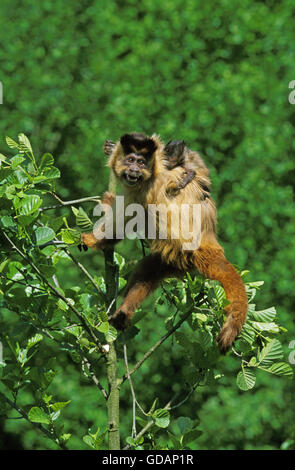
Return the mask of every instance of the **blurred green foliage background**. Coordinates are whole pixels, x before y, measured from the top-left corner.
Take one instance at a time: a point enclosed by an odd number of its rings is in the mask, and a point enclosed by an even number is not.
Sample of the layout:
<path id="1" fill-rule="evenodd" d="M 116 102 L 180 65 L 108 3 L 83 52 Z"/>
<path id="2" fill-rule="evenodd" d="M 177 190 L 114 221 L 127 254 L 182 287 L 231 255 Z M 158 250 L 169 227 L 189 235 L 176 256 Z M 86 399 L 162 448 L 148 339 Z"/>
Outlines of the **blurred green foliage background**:
<path id="1" fill-rule="evenodd" d="M 3 103 L 0 107 L 0 152 L 7 154 L 5 135 L 15 138 L 20 131 L 28 135 L 36 152 L 51 152 L 63 174 L 56 191 L 64 200 L 99 194 L 107 188 L 108 174 L 101 146 L 106 138 L 116 139 L 123 133 L 134 130 L 160 134 L 164 141 L 182 139 L 203 156 L 211 171 L 213 193 L 219 213 L 219 237 L 231 262 L 250 271 L 248 279 L 265 280 L 265 286 L 257 297 L 262 309 L 276 304 L 281 322 L 289 331 L 285 334 L 286 358 L 289 353 L 288 342 L 295 338 L 294 316 L 295 296 L 294 284 L 295 238 L 294 206 L 295 146 L 294 137 L 295 107 L 288 102 L 289 82 L 295 78 L 295 6 L 292 0 L 273 1 L 202 0 L 116 0 L 82 0 L 78 2 L 19 0 L 0 0 L 0 80 L 3 85 Z M 294 383 L 263 375 L 254 391 L 242 393 L 234 385 L 236 371 L 234 358 L 221 359 L 225 376 L 216 387 L 203 387 L 178 412 L 193 418 L 200 416 L 204 432 L 195 448 L 208 449 L 279 449 L 284 441 L 295 438 Z M 162 404 L 183 379 L 182 372 L 185 368 L 177 348 L 171 350 L 167 344 L 143 368 L 141 374 L 134 379 L 139 401 L 148 408 L 156 395 Z M 105 419 L 97 404 L 97 394 L 70 365 L 60 359 L 61 372 L 54 381 L 61 397 L 69 393 L 73 396 L 72 405 L 64 412 L 71 426 L 85 428 Z M 51 444 L 26 423 L 11 420 L 6 423 L 0 435 L 0 448 L 50 448 Z M 164 329 L 164 318 L 155 318 L 151 314 L 146 321 L 145 331 L 135 338 L 130 350 L 131 360 L 141 356 Z M 117 248 L 129 259 L 139 259 L 141 248 L 128 241 Z M 82 256 L 89 269 L 98 270 L 102 265 L 102 256 L 88 253 Z M 129 430 L 131 408 L 130 393 L 127 388 L 121 404 L 129 418 L 122 423 Z M 79 279 L 79 272 L 68 272 L 65 282 Z M 83 424 L 78 418 L 83 409 Z"/>

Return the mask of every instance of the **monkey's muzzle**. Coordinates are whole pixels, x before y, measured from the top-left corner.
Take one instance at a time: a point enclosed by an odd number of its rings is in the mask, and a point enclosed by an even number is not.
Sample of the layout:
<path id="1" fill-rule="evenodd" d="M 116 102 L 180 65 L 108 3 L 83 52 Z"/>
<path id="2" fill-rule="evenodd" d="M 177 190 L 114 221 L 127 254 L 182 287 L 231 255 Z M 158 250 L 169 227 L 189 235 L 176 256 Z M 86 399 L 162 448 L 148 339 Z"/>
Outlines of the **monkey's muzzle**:
<path id="1" fill-rule="evenodd" d="M 135 185 L 142 181 L 142 175 L 139 173 L 128 172 L 124 172 L 123 176 L 125 183 L 129 186 Z"/>

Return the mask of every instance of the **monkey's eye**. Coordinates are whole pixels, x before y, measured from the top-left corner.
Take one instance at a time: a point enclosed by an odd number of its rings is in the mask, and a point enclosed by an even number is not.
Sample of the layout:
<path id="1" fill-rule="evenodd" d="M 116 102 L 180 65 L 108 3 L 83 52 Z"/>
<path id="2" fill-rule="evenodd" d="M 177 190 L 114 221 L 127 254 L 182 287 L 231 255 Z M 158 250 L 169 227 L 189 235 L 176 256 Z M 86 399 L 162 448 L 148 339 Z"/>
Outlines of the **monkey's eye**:
<path id="1" fill-rule="evenodd" d="M 127 161 L 131 163 L 135 162 L 134 161 L 134 158 L 132 157 L 128 157 Z"/>
<path id="2" fill-rule="evenodd" d="M 146 165 L 145 164 L 145 161 L 143 160 L 138 160 L 138 164 L 142 166 Z"/>

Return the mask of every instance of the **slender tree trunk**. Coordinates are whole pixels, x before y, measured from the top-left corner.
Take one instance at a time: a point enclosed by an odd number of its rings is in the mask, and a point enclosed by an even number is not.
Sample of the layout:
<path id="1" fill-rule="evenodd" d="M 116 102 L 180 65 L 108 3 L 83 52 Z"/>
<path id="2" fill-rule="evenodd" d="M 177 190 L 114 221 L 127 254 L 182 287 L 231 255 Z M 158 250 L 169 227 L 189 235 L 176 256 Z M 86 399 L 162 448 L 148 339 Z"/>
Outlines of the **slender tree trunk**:
<path id="1" fill-rule="evenodd" d="M 117 356 L 114 342 L 113 341 L 108 344 L 110 348 L 107 354 L 107 363 L 108 393 L 107 409 L 108 407 L 108 434 L 109 450 L 120 450 L 120 444 L 119 413 L 119 399 L 120 383 L 118 379 L 117 364 Z M 113 248 L 108 248 L 104 250 L 105 264 L 105 276 L 107 303 L 108 307 L 111 306 L 108 314 L 112 314 L 116 309 L 116 302 L 114 301 L 117 291 L 117 267 L 114 261 L 114 252 Z M 111 173 L 109 184 L 109 191 L 115 194 L 115 181 L 113 176 Z"/>
<path id="2" fill-rule="evenodd" d="M 108 432 L 109 450 L 120 450 L 120 440 L 119 417 L 119 393 L 120 387 L 118 383 L 117 374 L 117 359 L 115 347 L 113 341 L 110 345 L 110 349 L 108 353 L 107 370 L 108 379 L 109 387 L 109 395 L 107 404 L 108 408 Z"/>

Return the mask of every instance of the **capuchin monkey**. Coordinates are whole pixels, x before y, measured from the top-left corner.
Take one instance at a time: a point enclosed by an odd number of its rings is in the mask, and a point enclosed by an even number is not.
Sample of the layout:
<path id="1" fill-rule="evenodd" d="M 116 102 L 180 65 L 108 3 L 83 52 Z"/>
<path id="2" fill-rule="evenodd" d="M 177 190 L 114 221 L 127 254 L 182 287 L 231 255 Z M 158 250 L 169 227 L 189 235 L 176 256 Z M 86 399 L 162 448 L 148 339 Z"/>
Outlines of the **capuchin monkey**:
<path id="1" fill-rule="evenodd" d="M 151 204 L 167 208 L 173 203 L 174 210 L 187 205 L 191 208 L 197 203 L 201 207 L 201 230 L 200 243 L 197 248 L 183 249 L 187 239 L 180 230 L 178 239 L 172 236 L 175 226 L 169 220 L 167 226 L 167 236 L 165 240 L 158 236 L 150 241 L 151 254 L 143 258 L 137 265 L 128 283 L 125 298 L 110 320 L 117 329 L 123 329 L 129 326 L 134 312 L 146 297 L 152 293 L 164 278 L 171 277 L 183 278 L 184 274 L 197 268 L 204 277 L 216 280 L 222 284 L 229 304 L 225 308 L 227 318 L 217 338 L 220 351 L 224 353 L 229 349 L 240 332 L 246 319 L 248 304 L 245 287 L 241 278 L 235 269 L 225 257 L 223 249 L 218 242 L 216 234 L 217 212 L 209 191 L 210 185 L 209 172 L 201 158 L 193 156 L 193 169 L 188 165 L 190 152 L 182 141 L 171 142 L 165 147 L 158 135 L 147 136 L 140 133 L 131 133 L 123 135 L 111 150 L 108 165 L 120 184 L 127 203 L 137 203 L 142 205 L 147 213 Z M 93 233 L 82 234 L 82 240 L 84 244 L 95 249 L 101 249 L 120 241 L 115 239 L 97 239 Z M 184 173 L 191 169 L 195 173 L 191 180 L 183 184 Z M 105 193 L 110 205 L 114 203 L 114 195 Z M 171 198 L 174 187 L 176 194 Z M 173 163 L 168 163 L 170 157 Z M 190 215 L 191 227 L 193 222 Z"/>

